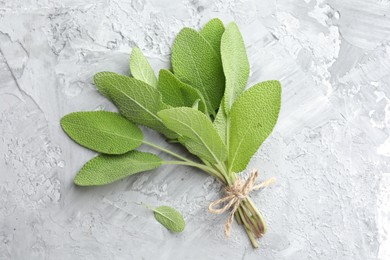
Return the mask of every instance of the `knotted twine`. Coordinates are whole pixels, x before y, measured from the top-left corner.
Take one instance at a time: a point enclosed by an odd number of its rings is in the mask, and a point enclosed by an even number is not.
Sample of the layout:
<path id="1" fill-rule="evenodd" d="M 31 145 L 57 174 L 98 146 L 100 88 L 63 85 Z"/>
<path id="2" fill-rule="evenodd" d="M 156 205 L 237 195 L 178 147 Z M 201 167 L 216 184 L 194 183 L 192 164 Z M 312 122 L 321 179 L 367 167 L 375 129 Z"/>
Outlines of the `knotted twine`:
<path id="1" fill-rule="evenodd" d="M 226 196 L 211 203 L 209 205 L 208 209 L 210 213 L 217 214 L 221 214 L 232 208 L 230 212 L 229 217 L 224 227 L 225 236 L 229 237 L 230 235 L 232 222 L 233 222 L 235 212 L 237 211 L 241 201 L 245 199 L 248 195 L 250 191 L 254 190 L 258 190 L 268 186 L 275 182 L 276 178 L 273 177 L 254 186 L 255 181 L 258 176 L 258 170 L 254 169 L 248 178 L 245 183 L 239 176 L 232 185 L 225 187 L 225 192 Z M 224 204 L 222 203 L 227 203 L 221 208 L 216 206 Z"/>

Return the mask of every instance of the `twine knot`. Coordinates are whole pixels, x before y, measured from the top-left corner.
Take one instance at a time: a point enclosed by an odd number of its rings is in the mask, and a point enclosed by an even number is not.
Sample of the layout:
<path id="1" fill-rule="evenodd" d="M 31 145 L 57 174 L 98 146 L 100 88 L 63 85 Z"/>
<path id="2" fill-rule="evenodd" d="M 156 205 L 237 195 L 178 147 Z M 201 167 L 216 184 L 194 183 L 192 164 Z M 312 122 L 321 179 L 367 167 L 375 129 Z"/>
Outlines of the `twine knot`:
<path id="1" fill-rule="evenodd" d="M 241 178 L 238 177 L 232 185 L 225 187 L 225 192 L 226 196 L 213 202 L 209 204 L 208 211 L 214 214 L 221 214 L 232 208 L 230 212 L 229 217 L 224 227 L 225 236 L 229 237 L 230 235 L 231 227 L 234 217 L 235 212 L 237 211 L 240 204 L 242 200 L 246 199 L 250 191 L 254 190 L 258 190 L 268 186 L 275 182 L 276 179 L 273 177 L 259 184 L 254 185 L 255 181 L 258 176 L 258 170 L 253 170 L 247 180 L 244 183 Z M 225 203 L 227 203 L 222 207 L 217 207 Z"/>

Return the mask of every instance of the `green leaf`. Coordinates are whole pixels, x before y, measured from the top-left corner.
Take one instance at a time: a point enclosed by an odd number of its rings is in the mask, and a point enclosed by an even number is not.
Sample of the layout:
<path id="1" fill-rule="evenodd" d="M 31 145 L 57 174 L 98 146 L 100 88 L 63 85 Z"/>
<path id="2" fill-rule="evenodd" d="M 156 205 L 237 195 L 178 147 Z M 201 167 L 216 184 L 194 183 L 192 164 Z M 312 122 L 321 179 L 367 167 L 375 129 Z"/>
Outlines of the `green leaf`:
<path id="1" fill-rule="evenodd" d="M 68 136 L 81 145 L 96 151 L 107 154 L 122 154 L 140 146 L 143 140 L 143 135 L 141 130 L 135 125 L 120 115 L 121 114 L 105 111 L 95 111 L 91 112 L 77 112 L 68 114 L 61 119 L 61 126 Z"/>
<path id="2" fill-rule="evenodd" d="M 169 138 L 175 138 L 176 136 L 173 132 L 167 129 L 162 122 L 162 120 L 157 116 L 157 112 L 162 109 L 166 108 L 166 106 L 162 101 L 161 95 L 157 88 L 155 88 L 139 80 L 125 76 L 110 72 L 99 72 L 94 77 L 95 83 L 100 92 L 111 99 L 118 108 L 121 114 L 134 123 L 149 127 L 165 135 Z"/>
<path id="3" fill-rule="evenodd" d="M 199 105 L 201 111 L 206 112 L 207 110 L 204 99 L 202 95 L 198 90 L 194 88 L 189 85 L 182 82 L 178 79 L 170 71 L 162 69 L 159 74 L 159 79 L 158 88 L 161 93 L 163 102 L 174 107 L 190 107 L 196 102 L 194 101 L 200 100 Z"/>
<path id="4" fill-rule="evenodd" d="M 272 131 L 276 123 L 280 109 L 281 99 L 281 84 L 277 81 L 267 81 L 255 85 L 243 93 L 232 106 L 230 117 L 229 142 L 230 143 L 228 165 L 229 172 L 239 172 L 244 170 L 251 158 L 263 142 L 269 135 Z"/>
<path id="5" fill-rule="evenodd" d="M 226 145 L 227 141 L 226 140 L 227 136 L 226 131 L 227 133 L 227 126 L 228 122 L 227 117 L 225 113 L 224 106 L 224 97 L 221 102 L 221 105 L 213 122 L 213 124 L 219 134 L 221 138 L 225 143 Z"/>
<path id="6" fill-rule="evenodd" d="M 218 164 L 225 161 L 227 157 L 227 150 L 217 131 L 208 117 L 200 111 L 190 108 L 186 108 L 174 108 L 160 111 L 158 114 L 166 126 L 180 135 L 179 139 L 191 153 L 212 163 Z"/>
<path id="7" fill-rule="evenodd" d="M 183 217 L 180 213 L 180 212 L 173 208 L 168 206 L 161 206 L 154 209 L 153 209 L 156 220 L 169 230 L 173 232 L 178 233 L 183 231 L 185 227 L 185 222 Z"/>
<path id="8" fill-rule="evenodd" d="M 146 83 L 154 87 L 157 87 L 157 79 L 154 72 L 152 68 L 140 49 L 136 47 L 132 49 L 132 51 L 130 59 L 130 71 L 133 77 Z"/>
<path id="9" fill-rule="evenodd" d="M 224 93 L 225 81 L 221 62 L 218 55 L 211 46 L 199 33 L 192 29 L 188 28 L 183 28 L 176 38 L 172 50 L 172 65 L 174 73 L 180 80 L 198 89 L 204 97 L 209 113 L 215 115 L 215 110 L 219 107 L 220 101 Z"/>
<path id="10" fill-rule="evenodd" d="M 104 185 L 134 174 L 137 173 L 154 169 L 158 167 L 162 164 L 162 160 L 157 156 L 153 154 L 134 150 L 122 155 L 100 155 L 87 162 L 76 176 L 74 180 L 74 183 L 80 186 L 87 186 Z"/>
<path id="11" fill-rule="evenodd" d="M 108 84 L 107 80 L 108 82 L 109 77 L 114 77 L 118 75 L 118 74 L 113 72 L 109 72 L 103 71 L 105 72 L 100 72 L 95 74 L 93 78 L 94 83 L 99 92 L 107 98 L 112 101 L 112 100 L 108 91 L 109 87 L 110 89 L 111 84 Z"/>
<path id="12" fill-rule="evenodd" d="M 249 63 L 247 56 L 244 42 L 239 29 L 236 24 L 232 22 L 233 23 L 228 24 L 225 31 L 222 36 L 221 45 L 221 51 L 223 68 L 226 79 L 226 86 L 224 98 L 225 104 L 225 113 L 229 115 L 230 108 L 236 99 L 243 91 L 247 83 L 250 68 Z"/>
<path id="13" fill-rule="evenodd" d="M 199 31 L 200 35 L 204 37 L 209 44 L 213 47 L 215 51 L 219 56 L 220 58 L 221 50 L 221 38 L 224 31 L 225 30 L 223 22 L 219 19 L 215 18 L 211 20 Z"/>

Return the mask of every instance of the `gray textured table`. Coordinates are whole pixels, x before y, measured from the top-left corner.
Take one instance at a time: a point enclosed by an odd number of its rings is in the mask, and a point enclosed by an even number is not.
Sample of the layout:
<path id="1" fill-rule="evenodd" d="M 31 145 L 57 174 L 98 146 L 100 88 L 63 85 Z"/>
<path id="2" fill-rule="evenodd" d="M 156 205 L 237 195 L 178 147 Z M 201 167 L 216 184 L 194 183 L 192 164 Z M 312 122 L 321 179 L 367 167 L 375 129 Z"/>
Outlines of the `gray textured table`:
<path id="1" fill-rule="evenodd" d="M 0 0 L 0 259 L 304 259 L 389 259 L 390 193 L 390 2 L 386 0 L 264 0 L 260 1 L 186 0 L 181 1 L 155 0 L 86 0 L 41 1 L 27 0 Z M 283 100 L 280 118 L 275 130 L 253 159 L 248 169 L 259 168 L 263 178 L 274 176 L 278 177 L 278 184 L 260 193 L 253 193 L 253 198 L 268 220 L 269 232 L 261 241 L 261 249 L 253 250 L 242 228 L 234 224 L 232 238 L 224 239 L 223 228 L 227 215 L 217 216 L 207 213 L 207 205 L 221 195 L 220 185 L 207 175 L 189 168 L 166 166 L 151 172 L 140 174 L 107 186 L 94 188 L 78 188 L 71 182 L 75 174 L 94 154 L 72 142 L 61 130 L 58 120 L 65 114 L 77 110 L 115 109 L 96 90 L 90 81 L 94 73 L 105 70 L 128 74 L 129 52 L 137 44 L 144 52 L 156 70 L 169 66 L 170 48 L 175 35 L 184 26 L 199 28 L 212 17 L 219 17 L 225 22 L 235 20 L 243 32 L 251 65 L 250 84 L 269 79 L 279 79 L 283 86 Z M 154 205 L 168 204 L 180 209 L 188 223 L 185 232 L 174 236 L 155 221 L 150 211 L 134 203 L 142 201 Z M 151 131 L 146 131 L 149 139 L 167 145 L 160 137 Z"/>

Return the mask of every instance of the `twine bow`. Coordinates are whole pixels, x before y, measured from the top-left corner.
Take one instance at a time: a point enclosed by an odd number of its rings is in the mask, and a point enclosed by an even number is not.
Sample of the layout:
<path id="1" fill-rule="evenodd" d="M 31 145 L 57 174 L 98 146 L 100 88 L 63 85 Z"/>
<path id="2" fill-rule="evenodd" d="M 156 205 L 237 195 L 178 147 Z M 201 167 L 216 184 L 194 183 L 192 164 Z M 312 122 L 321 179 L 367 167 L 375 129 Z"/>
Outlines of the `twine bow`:
<path id="1" fill-rule="evenodd" d="M 238 177 L 232 185 L 225 187 L 225 192 L 226 196 L 211 203 L 208 208 L 209 212 L 215 214 L 221 214 L 232 208 L 230 212 L 229 217 L 224 227 L 225 236 L 230 237 L 231 226 L 234 218 L 234 215 L 238 208 L 242 200 L 244 200 L 248 195 L 250 191 L 254 190 L 258 190 L 268 186 L 275 182 L 276 178 L 273 177 L 259 184 L 254 185 L 255 181 L 258 176 L 258 172 L 255 168 L 251 173 L 246 182 L 243 182 L 241 178 Z M 216 206 L 224 204 L 222 203 L 226 203 L 222 208 Z"/>

